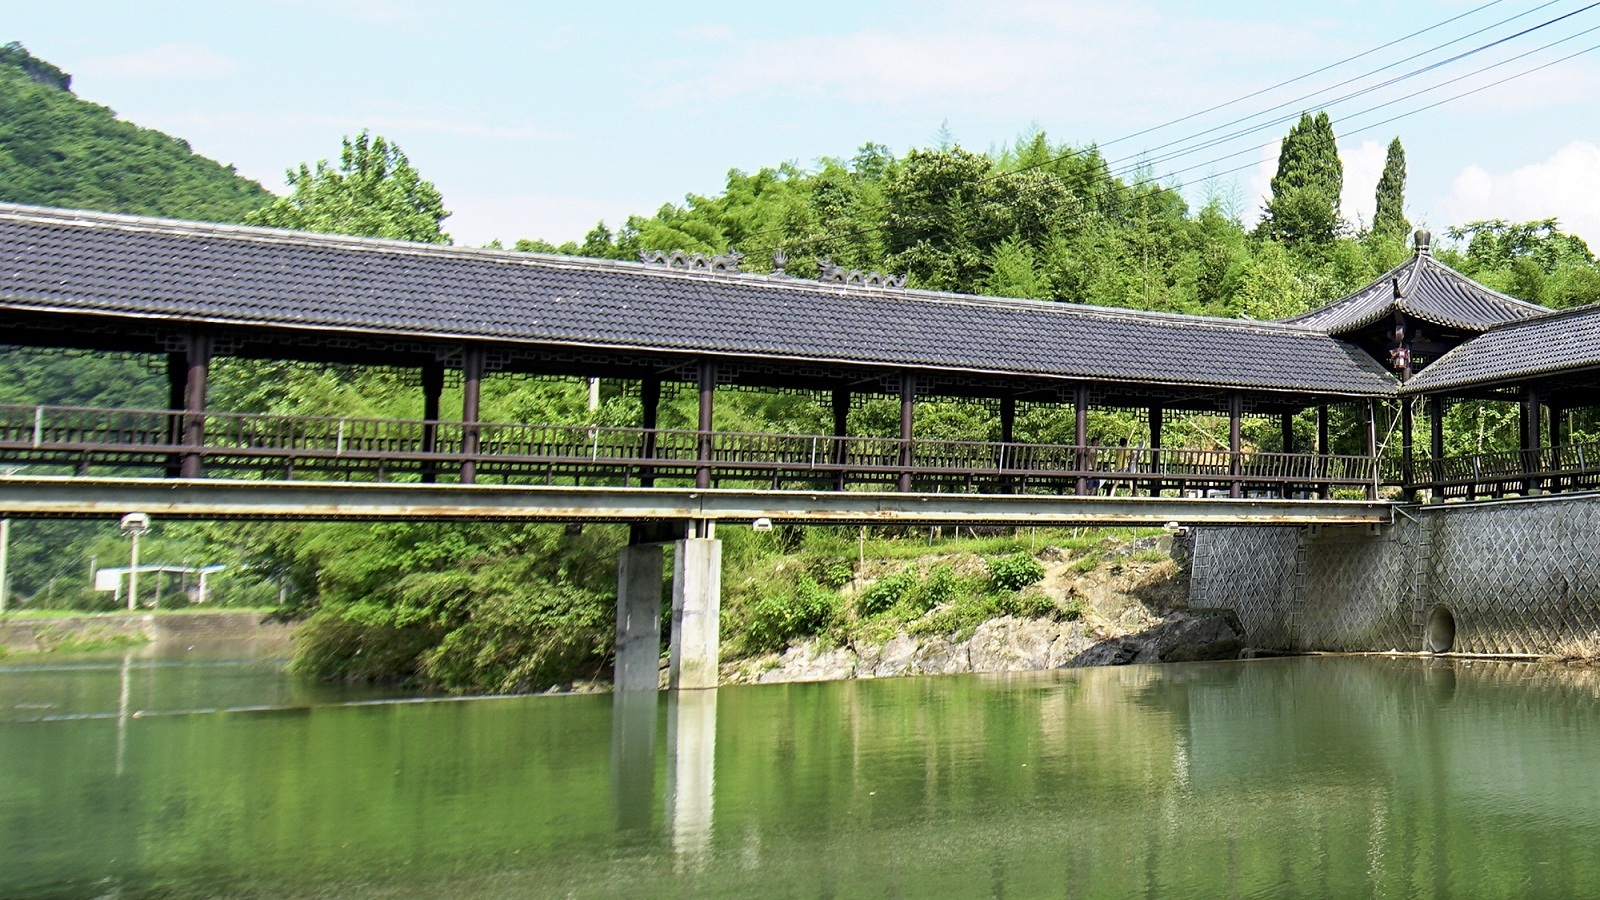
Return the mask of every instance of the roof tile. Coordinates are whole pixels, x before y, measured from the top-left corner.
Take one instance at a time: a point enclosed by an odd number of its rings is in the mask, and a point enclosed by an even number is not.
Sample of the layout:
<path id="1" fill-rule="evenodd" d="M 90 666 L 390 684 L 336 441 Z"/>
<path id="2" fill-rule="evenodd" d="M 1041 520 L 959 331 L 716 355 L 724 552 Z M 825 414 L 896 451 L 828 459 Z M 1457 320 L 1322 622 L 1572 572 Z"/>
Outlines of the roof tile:
<path id="1" fill-rule="evenodd" d="M 690 272 L 635 263 L 481 250 L 56 210 L 0 204 L 0 307 L 196 320 L 269 327 L 334 326 L 357 332 L 752 356 L 1136 382 L 1370 396 L 1393 394 L 1394 381 L 1377 363 L 1313 326 L 1243 321 L 907 290 L 840 286 L 787 278 Z"/>

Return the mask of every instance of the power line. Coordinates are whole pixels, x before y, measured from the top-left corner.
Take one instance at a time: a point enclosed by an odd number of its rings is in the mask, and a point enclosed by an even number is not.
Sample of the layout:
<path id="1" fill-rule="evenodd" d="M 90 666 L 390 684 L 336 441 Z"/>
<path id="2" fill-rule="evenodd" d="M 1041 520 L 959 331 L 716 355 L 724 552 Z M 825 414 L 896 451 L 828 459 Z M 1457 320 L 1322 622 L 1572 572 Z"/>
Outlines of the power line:
<path id="1" fill-rule="evenodd" d="M 1592 3 L 1584 7 L 1511 34 L 1356 91 L 1316 104 L 1324 108 L 1381 90 L 1478 54 L 1557 23 L 1600 5 Z M 1373 71 L 1285 102 L 1258 113 L 1235 119 L 1185 138 L 1148 148 L 1145 152 L 1158 151 L 1285 108 L 1302 109 L 1301 102 L 1354 83 L 1491 29 L 1512 20 L 1508 19 Z M 1160 159 L 1176 158 L 1283 122 L 1296 116 L 1278 118 L 1210 140 L 1195 146 L 1163 155 Z M 1514 19 L 1550 5 L 1560 0 L 1550 0 L 1541 6 L 1520 14 Z"/>
<path id="2" fill-rule="evenodd" d="M 1533 49 L 1434 84 L 1430 86 L 1350 114 L 1346 119 L 1359 116 L 1432 91 L 1500 67 L 1594 32 L 1600 30 L 1600 26 L 1593 26 Z M 1142 160 L 1119 169 L 1117 174 L 1123 174 L 1145 166 L 1184 157 L 1201 149 L 1206 149 L 1236 137 L 1240 137 L 1295 119 L 1294 114 L 1273 120 L 1261 127 L 1237 132 L 1222 139 L 1200 145 L 1193 151 L 1165 155 L 1149 161 Z M 1182 170 L 1187 171 L 1267 147 L 1270 143 L 1247 148 Z M 1335 103 L 1352 99 L 1365 93 L 1361 92 L 1336 99 Z M 1589 8 L 1600 5 L 1594 2 Z"/>
<path id="3" fill-rule="evenodd" d="M 1404 81 L 1544 28 L 1600 6 L 1600 2 L 1596 2 L 1529 27 L 1511 35 L 1490 42 L 1442 61 L 1425 66 L 1401 76 L 1397 76 L 1378 85 L 1350 93 L 1334 100 L 1333 103 L 1343 102 Z M 1474 76 L 1600 29 L 1596 26 L 1549 43 L 1540 47 L 1455 77 L 1407 95 L 1352 113 L 1350 117 L 1358 117 Z M 1596 48 L 1590 48 L 1478 88 L 1353 131 L 1347 131 L 1346 135 L 1360 132 L 1399 120 L 1524 76 L 1589 52 Z M 886 222 L 862 222 L 842 232 L 831 229 L 796 238 L 788 242 L 781 241 L 769 247 L 758 245 L 752 249 L 745 240 L 747 253 L 775 249 L 783 243 L 810 243 L 832 237 L 865 237 L 868 230 L 887 230 L 893 226 Z M 1101 171 L 1067 186 L 1087 187 L 1100 180 L 1101 175 L 1107 180 L 1120 179 L 1130 173 L 1148 168 L 1153 163 L 1149 160 L 1139 160 L 1132 163 L 1114 167 L 1107 161 L 1102 163 Z M 1243 136 L 1281 123 L 1295 116 L 1289 116 L 1198 145 L 1183 151 L 1166 154 L 1152 161 L 1156 163 L 1175 160 L 1234 138 Z M 974 183 L 981 184 L 1018 176 L 1027 172 L 1083 155 L 1083 151 L 1074 150 L 1055 156 L 1047 160 L 993 174 Z M 1172 171 L 1161 177 L 1168 179 L 1230 159 L 1246 153 L 1255 152 L 1271 146 L 1269 142 Z M 1115 193 L 1153 186 L 1159 187 L 1158 178 L 1152 177 L 1121 184 L 1107 184 Z M 1531 10 L 1505 19 L 1493 26 L 1473 32 L 1474 35 L 1551 5 L 1556 0 L 1552 0 Z M 1414 33 L 1410 36 L 1418 35 L 1486 8 L 1495 4 L 1490 3 L 1429 28 Z M 1219 177 L 1252 168 L 1259 163 L 1254 162 L 1216 173 L 1211 173 L 1207 179 Z M 888 212 L 887 202 L 879 201 L 856 211 L 856 215 L 875 211 Z M 782 225 L 746 234 L 745 239 L 786 231 Z M 1347 84 L 1391 68 L 1397 64 L 1391 64 L 1340 84 Z M 939 213 L 948 219 L 954 215 L 946 208 Z M 1383 48 L 1375 48 L 1350 59 L 1359 58 Z M 1237 121 L 1246 121 L 1264 113 L 1258 113 Z M 1392 46 L 1403 39 L 1398 39 L 1382 46 Z M 1460 41 L 1458 40 L 1439 45 L 1436 49 Z M 1337 63 L 1318 70 L 1323 71 L 1338 65 Z M 1196 136 L 1201 136 L 1217 129 L 1213 128 Z M 1406 58 L 1414 59 L 1431 51 Z M 927 221 L 928 217 L 925 213 L 922 220 Z M 1302 76 L 1286 84 L 1308 76 Z"/>
<path id="4" fill-rule="evenodd" d="M 1278 84 L 1227 102 L 1200 113 L 1193 114 L 1119 138 L 1105 144 L 1096 145 L 1096 149 L 1140 135 L 1164 128 L 1177 123 L 1191 119 L 1210 111 L 1226 107 L 1286 85 L 1294 83 L 1403 42 L 1475 14 L 1498 4 L 1498 0 L 1487 3 L 1466 12 L 1371 49 Z M 1353 78 L 1289 102 L 1294 103 L 1360 80 L 1373 76 L 1403 63 L 1426 55 L 1453 44 L 1509 23 L 1555 4 L 1561 0 L 1547 0 L 1535 7 L 1500 20 L 1490 25 L 1401 60 L 1364 73 Z M 994 174 L 981 179 L 976 183 L 981 184 L 1015 177 L 1043 167 L 1060 163 L 1070 158 L 1081 155 L 1080 150 L 1070 150 L 1065 153 L 1051 157 L 1045 160 Z M 1198 138 L 1224 127 L 1264 115 L 1288 104 L 1280 104 L 1265 110 L 1166 144 L 1161 145 L 1153 149 L 1158 149 Z M 1503 42 L 1554 23 L 1600 4 L 1590 4 L 1590 6 L 1540 24 L 1496 43 Z M 747 243 L 748 239 L 786 231 L 782 226 L 775 226 L 744 234 L 741 243 Z M 1229 139 L 1279 124 L 1281 120 L 1274 121 L 1231 135 Z M 1192 148 L 1194 152 L 1198 152 L 1225 140 L 1221 139 Z M 1163 156 L 1159 161 L 1170 161 L 1186 154 L 1175 153 Z M 1144 163 L 1140 162 L 1131 167 L 1124 165 L 1122 171 L 1129 171 L 1143 167 Z M 1403 76 L 1372 89 L 1375 90 L 1399 80 L 1404 80 Z M 1495 44 L 1488 44 L 1472 52 L 1480 52 Z M 1419 70 L 1404 77 L 1412 77 L 1427 70 Z M 1109 160 L 1105 163 L 1109 172 L 1113 167 Z"/>
<path id="5" fill-rule="evenodd" d="M 1101 143 L 1101 147 L 1109 146 L 1149 134 L 1238 104 L 1242 102 L 1299 82 L 1389 48 L 1470 16 L 1499 4 L 1502 0 L 1490 0 L 1490 2 L 1402 37 L 1314 70 L 1194 113 Z"/>

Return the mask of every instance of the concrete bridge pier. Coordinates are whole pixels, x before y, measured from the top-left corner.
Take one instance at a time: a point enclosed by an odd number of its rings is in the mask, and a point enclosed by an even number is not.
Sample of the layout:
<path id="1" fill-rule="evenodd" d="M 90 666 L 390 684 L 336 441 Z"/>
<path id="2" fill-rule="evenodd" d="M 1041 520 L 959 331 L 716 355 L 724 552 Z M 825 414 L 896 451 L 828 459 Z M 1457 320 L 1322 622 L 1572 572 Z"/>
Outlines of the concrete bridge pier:
<path id="1" fill-rule="evenodd" d="M 718 682 L 721 542 L 711 537 L 710 527 L 699 527 L 691 533 L 706 535 L 673 541 L 672 622 L 668 684 L 672 690 L 715 688 Z M 652 692 L 658 689 L 661 630 L 660 614 L 666 543 L 632 543 L 619 553 L 614 689 L 619 692 Z"/>
<path id="2" fill-rule="evenodd" d="M 615 692 L 654 692 L 658 690 L 661 625 L 660 617 L 664 562 L 663 545 L 658 543 L 628 545 L 620 551 L 618 565 L 614 684 Z"/>
<path id="3" fill-rule="evenodd" d="M 714 689 L 718 683 L 720 593 L 722 545 L 720 540 L 708 537 L 694 537 L 675 542 L 672 587 L 672 626 L 669 669 L 669 688 L 674 690 L 697 689 Z"/>

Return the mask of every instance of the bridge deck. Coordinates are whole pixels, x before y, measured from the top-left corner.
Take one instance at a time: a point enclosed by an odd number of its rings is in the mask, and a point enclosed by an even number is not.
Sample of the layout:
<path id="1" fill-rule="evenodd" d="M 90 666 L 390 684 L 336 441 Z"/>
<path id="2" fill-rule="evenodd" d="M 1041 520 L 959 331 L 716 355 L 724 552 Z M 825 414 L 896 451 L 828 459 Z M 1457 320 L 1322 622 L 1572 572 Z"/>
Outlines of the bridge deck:
<path id="1" fill-rule="evenodd" d="M 0 477 L 0 516 L 19 518 L 105 518 L 139 510 L 159 518 L 199 519 L 432 520 L 454 519 L 549 522 L 707 520 L 746 524 L 760 518 L 791 524 L 1105 525 L 1112 524 L 1386 524 L 1392 521 L 1394 504 L 1388 502 L 1209 498 L 940 494 L 875 491 L 805 491 L 553 486 L 404 484 L 126 479 L 50 477 Z"/>

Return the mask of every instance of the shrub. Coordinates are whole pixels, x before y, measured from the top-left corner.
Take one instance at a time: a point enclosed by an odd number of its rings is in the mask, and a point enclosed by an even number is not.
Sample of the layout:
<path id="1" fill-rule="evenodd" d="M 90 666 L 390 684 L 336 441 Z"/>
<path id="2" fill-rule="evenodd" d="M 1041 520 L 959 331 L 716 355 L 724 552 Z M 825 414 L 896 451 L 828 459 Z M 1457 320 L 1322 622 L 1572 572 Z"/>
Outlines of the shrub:
<path id="1" fill-rule="evenodd" d="M 1007 555 L 989 560 L 990 584 L 994 589 L 1004 591 L 1019 591 L 1043 579 L 1045 573 L 1041 564 L 1030 554 L 1024 551 L 1018 551 Z"/>
<path id="2" fill-rule="evenodd" d="M 857 608 L 862 616 L 872 616 L 885 612 L 899 602 L 914 588 L 918 586 L 918 580 L 915 572 L 908 568 L 880 578 L 864 589 L 857 598 Z"/>
<path id="3" fill-rule="evenodd" d="M 836 590 L 851 582 L 855 575 L 853 563 L 842 557 L 830 556 L 817 558 L 811 561 L 808 570 L 817 583 L 827 588 Z"/>
<path id="4" fill-rule="evenodd" d="M 1022 591 L 1000 594 L 994 599 L 997 607 L 1001 613 L 1023 618 L 1039 618 L 1056 615 L 1059 609 L 1055 602 L 1046 595 L 1036 591 Z"/>
<path id="5" fill-rule="evenodd" d="M 994 596 L 985 594 L 971 594 L 936 609 L 918 619 L 907 627 L 908 633 L 924 635 L 951 635 L 960 640 L 969 637 L 977 626 L 997 615 L 1000 611 Z"/>
<path id="6" fill-rule="evenodd" d="M 925 579 L 913 590 L 906 597 L 909 606 L 916 611 L 924 612 L 971 595 L 970 586 L 957 576 L 952 567 L 947 564 L 941 564 L 931 569 Z"/>
<path id="7" fill-rule="evenodd" d="M 818 634 L 827 628 L 837 616 L 839 597 L 807 575 L 790 589 L 777 593 L 764 595 L 755 600 L 749 608 L 744 641 L 747 649 L 756 652 L 777 652 L 783 650 L 793 639 Z"/>

